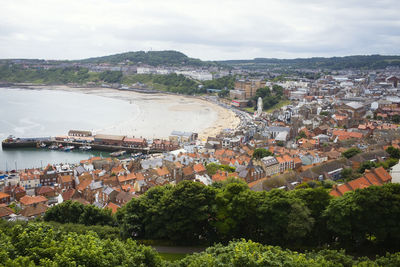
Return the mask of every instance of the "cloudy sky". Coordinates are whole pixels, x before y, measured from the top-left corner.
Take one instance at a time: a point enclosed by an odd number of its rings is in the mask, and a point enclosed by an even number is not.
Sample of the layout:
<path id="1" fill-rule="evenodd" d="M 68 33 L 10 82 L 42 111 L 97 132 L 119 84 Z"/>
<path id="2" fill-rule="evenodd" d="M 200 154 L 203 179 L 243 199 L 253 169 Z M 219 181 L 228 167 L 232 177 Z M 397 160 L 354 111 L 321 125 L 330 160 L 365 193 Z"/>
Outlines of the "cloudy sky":
<path id="1" fill-rule="evenodd" d="M 400 54 L 400 0 L 246 0 L 200 0 L 67 0 L 0 0 L 0 58 L 78 59 L 137 50 L 178 50 L 192 57 L 208 60 L 229 59 L 243 59 L 259 57 L 289 58 L 319 56 L 339 56 L 359 54 Z"/>

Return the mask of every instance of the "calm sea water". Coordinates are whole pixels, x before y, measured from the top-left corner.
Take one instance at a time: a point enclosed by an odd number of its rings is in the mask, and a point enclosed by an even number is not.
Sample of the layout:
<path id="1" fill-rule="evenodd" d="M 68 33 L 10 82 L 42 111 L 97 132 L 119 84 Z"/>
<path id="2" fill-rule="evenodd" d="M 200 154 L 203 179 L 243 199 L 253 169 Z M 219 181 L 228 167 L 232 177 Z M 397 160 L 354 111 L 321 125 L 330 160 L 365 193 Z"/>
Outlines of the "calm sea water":
<path id="1" fill-rule="evenodd" d="M 61 135 L 66 135 L 70 129 L 95 130 L 107 127 L 114 124 L 116 120 L 127 120 L 135 115 L 135 106 L 126 101 L 104 97 L 71 92 L 44 90 L 28 90 L 0 88 L 0 139 L 3 140 L 9 135 L 13 135 L 19 137 L 37 137 Z M 46 149 L 8 149 L 3 151 L 0 146 L 0 170 L 18 169 L 44 166 L 50 163 L 77 163 L 81 160 L 100 155 L 100 152 L 88 151 L 89 152 L 75 151 L 71 152 L 53 151 Z M 107 155 L 105 152 L 101 155 Z"/>

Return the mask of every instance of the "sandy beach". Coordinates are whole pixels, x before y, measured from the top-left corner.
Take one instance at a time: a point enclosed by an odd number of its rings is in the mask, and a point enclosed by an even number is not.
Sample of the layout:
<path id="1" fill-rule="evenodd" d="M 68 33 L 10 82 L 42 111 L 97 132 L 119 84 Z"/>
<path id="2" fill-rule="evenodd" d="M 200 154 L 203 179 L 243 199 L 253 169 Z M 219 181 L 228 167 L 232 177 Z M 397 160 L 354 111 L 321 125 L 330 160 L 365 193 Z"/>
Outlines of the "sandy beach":
<path id="1" fill-rule="evenodd" d="M 138 111 L 135 116 L 128 120 L 120 121 L 116 120 L 115 124 L 97 130 L 98 133 L 119 134 L 133 135 L 138 136 L 138 131 L 143 137 L 152 138 L 168 138 L 168 133 L 160 131 L 161 125 L 150 125 L 141 126 L 146 118 L 146 113 L 150 113 L 158 112 L 157 106 L 164 107 L 164 114 L 166 107 L 170 113 L 180 113 L 180 117 L 186 113 L 189 117 L 184 117 L 179 121 L 173 121 L 178 127 L 177 131 L 197 131 L 199 134 L 199 139 L 204 140 L 209 136 L 215 136 L 223 130 L 228 128 L 233 129 L 237 127 L 241 120 L 233 112 L 218 105 L 196 97 L 191 97 L 178 95 L 162 94 L 148 94 L 105 88 L 93 87 L 95 88 L 71 87 L 62 85 L 52 86 L 41 86 L 30 85 L 28 89 L 47 90 L 55 90 L 96 95 L 96 96 L 109 97 L 130 102 L 132 105 L 137 107 Z M 204 116 L 208 116 L 207 121 L 204 121 Z M 164 116 L 160 112 L 159 116 Z M 168 124 L 168 119 L 164 122 Z M 142 127 L 139 132 L 138 127 Z M 195 123 L 198 119 L 198 124 Z M 150 129 L 143 129 L 145 127 Z"/>

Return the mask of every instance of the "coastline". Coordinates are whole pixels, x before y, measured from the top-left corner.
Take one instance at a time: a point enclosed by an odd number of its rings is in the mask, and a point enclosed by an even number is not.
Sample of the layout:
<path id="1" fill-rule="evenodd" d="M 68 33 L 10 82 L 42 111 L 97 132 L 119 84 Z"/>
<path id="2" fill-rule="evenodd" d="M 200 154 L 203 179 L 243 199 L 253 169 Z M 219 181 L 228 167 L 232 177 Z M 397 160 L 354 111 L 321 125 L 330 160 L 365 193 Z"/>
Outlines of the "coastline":
<path id="1" fill-rule="evenodd" d="M 223 130 L 228 128 L 233 129 L 237 127 L 240 123 L 240 120 L 234 112 L 202 98 L 190 96 L 159 93 L 148 94 L 134 91 L 116 89 L 99 87 L 74 87 L 66 85 L 53 85 L 13 84 L 10 88 L 15 88 L 31 90 L 53 90 L 88 94 L 92 94 L 98 96 L 113 98 L 130 102 L 137 102 L 138 98 L 149 98 L 162 104 L 164 103 L 168 103 L 168 99 L 175 98 L 175 101 L 178 97 L 184 102 L 189 102 L 182 105 L 169 107 L 169 110 L 174 111 L 183 112 L 192 110 L 199 106 L 206 110 L 213 110 L 216 114 L 216 119 L 212 122 L 210 126 L 198 131 L 199 136 L 199 140 L 205 140 L 210 136 L 216 136 Z M 107 128 L 100 131 L 103 133 L 115 133 L 122 132 L 126 127 L 126 123 L 120 123 Z M 154 132 L 153 138 L 168 138 L 168 136 L 160 136 Z M 183 131 L 180 129 L 175 129 L 178 131 Z"/>

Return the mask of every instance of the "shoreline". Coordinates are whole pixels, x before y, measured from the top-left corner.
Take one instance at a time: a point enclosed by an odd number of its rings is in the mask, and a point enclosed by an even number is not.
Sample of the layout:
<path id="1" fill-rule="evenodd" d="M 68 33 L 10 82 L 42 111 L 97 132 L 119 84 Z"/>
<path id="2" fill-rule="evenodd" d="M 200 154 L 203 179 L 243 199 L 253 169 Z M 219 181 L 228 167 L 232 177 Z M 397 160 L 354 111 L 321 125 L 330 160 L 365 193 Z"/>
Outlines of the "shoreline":
<path id="1" fill-rule="evenodd" d="M 220 133 L 225 129 L 236 129 L 240 123 L 240 118 L 232 111 L 209 101 L 201 97 L 195 96 L 180 95 L 164 93 L 154 93 L 150 94 L 146 93 L 128 90 L 123 90 L 114 88 L 92 87 L 86 87 L 63 85 L 45 85 L 23 84 L 8 84 L 7 88 L 29 90 L 52 90 L 96 95 L 97 96 L 112 98 L 130 102 L 138 100 L 131 98 L 135 96 L 146 97 L 158 97 L 160 102 L 168 101 L 168 98 L 175 98 L 177 97 L 182 99 L 194 101 L 196 105 L 200 105 L 212 110 L 216 113 L 216 118 L 209 127 L 196 131 L 199 135 L 198 140 L 205 140 L 210 136 L 214 137 Z M 191 106 L 184 105 L 182 106 L 171 107 L 170 111 L 183 111 L 181 112 L 192 110 Z M 108 127 L 108 129 L 119 130 L 122 126 L 120 125 L 113 125 L 112 127 Z M 153 133 L 153 138 L 169 138 L 166 136 L 159 136 Z M 107 128 L 98 132 L 107 133 Z M 180 129 L 174 129 L 178 131 L 183 131 Z"/>

